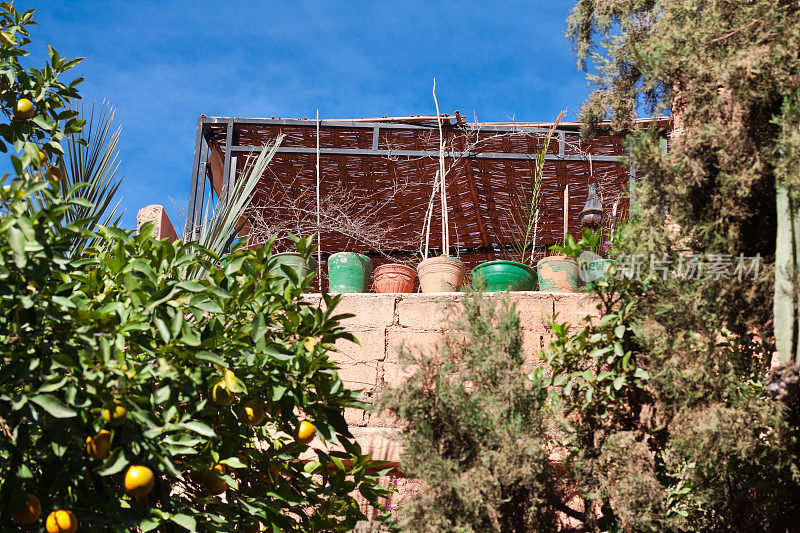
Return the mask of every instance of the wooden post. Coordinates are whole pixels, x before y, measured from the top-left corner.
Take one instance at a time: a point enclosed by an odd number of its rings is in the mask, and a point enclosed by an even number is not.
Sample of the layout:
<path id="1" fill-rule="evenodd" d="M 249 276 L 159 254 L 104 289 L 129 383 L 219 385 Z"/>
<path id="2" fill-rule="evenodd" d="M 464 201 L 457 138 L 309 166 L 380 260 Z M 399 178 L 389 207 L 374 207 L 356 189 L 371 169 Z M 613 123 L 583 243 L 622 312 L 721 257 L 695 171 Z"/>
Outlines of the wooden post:
<path id="1" fill-rule="evenodd" d="M 564 202 L 563 225 L 563 235 L 564 245 L 566 242 L 566 237 L 568 233 L 569 204 L 569 184 L 567 183 L 564 190 Z"/>
<path id="2" fill-rule="evenodd" d="M 318 287 L 321 294 L 321 252 L 320 217 L 320 141 L 319 137 L 320 133 L 320 128 L 319 111 L 317 108 L 316 113 L 316 215 L 317 237 L 317 242 L 318 248 L 317 252 L 318 274 Z"/>

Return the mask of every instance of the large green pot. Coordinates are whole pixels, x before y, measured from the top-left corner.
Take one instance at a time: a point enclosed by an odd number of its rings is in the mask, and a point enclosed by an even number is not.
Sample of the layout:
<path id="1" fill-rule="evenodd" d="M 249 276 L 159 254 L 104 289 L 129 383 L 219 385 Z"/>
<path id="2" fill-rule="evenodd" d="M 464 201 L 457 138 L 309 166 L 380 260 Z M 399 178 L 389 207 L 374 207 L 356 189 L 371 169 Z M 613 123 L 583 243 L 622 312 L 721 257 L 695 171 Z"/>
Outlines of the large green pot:
<path id="1" fill-rule="evenodd" d="M 610 259 L 596 259 L 585 263 L 585 265 L 581 265 L 583 269 L 580 274 L 588 290 L 589 289 L 593 289 L 596 281 L 601 281 L 606 279 L 609 270 L 615 263 L 615 261 Z"/>
<path id="2" fill-rule="evenodd" d="M 286 277 L 286 273 L 281 269 L 281 265 L 285 265 L 294 271 L 300 280 L 317 271 L 317 261 L 311 256 L 307 262 L 299 252 L 286 252 L 273 255 L 273 258 L 277 260 L 274 266 L 270 269 L 270 273 L 282 277 Z"/>
<path id="3" fill-rule="evenodd" d="M 485 282 L 485 290 L 489 292 L 504 291 L 529 291 L 535 289 L 536 279 L 536 272 L 527 265 L 513 261 L 503 260 L 497 260 L 480 264 L 472 270 L 473 285 L 479 286 Z"/>
<path id="4" fill-rule="evenodd" d="M 365 255 L 353 252 L 339 252 L 330 256 L 328 260 L 329 292 L 334 293 L 363 293 L 368 291 L 369 281 L 373 268 L 373 264 L 370 258 Z"/>
<path id="5" fill-rule="evenodd" d="M 573 258 L 562 256 L 551 256 L 541 259 L 537 264 L 537 270 L 539 290 L 543 292 L 576 292 L 580 286 L 577 263 Z"/>

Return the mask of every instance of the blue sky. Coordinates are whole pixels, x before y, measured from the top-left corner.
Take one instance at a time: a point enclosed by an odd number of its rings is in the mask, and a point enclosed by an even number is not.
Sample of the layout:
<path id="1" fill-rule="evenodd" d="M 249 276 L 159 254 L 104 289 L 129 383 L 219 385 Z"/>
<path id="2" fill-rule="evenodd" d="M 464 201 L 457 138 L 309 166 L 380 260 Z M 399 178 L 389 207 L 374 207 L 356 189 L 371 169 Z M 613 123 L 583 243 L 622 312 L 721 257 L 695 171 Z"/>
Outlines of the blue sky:
<path id="1" fill-rule="evenodd" d="M 329 1 L 325 2 L 87 1 L 70 0 L 65 2 L 15 3 L 19 11 L 36 6 L 39 25 L 33 29 L 33 52 L 42 52 L 48 42 L 64 56 L 88 58 L 75 70 L 87 80 L 79 87 L 87 104 L 108 99 L 116 109 L 116 123 L 123 127 L 120 149 L 125 180 L 122 187 L 125 227 L 135 227 L 136 210 L 151 203 L 163 203 L 175 223 L 179 215 L 172 202 L 185 212 L 188 199 L 196 123 L 201 113 L 211 116 L 276 117 L 313 117 L 318 108 L 322 119 L 435 113 L 431 95 L 432 77 L 437 77 L 437 96 L 443 113 L 459 109 L 464 116 L 487 120 L 548 121 L 565 108 L 572 119 L 588 91 L 584 75 L 576 69 L 570 42 L 564 36 L 565 20 L 573 3 L 565 0 L 489 1 Z"/>

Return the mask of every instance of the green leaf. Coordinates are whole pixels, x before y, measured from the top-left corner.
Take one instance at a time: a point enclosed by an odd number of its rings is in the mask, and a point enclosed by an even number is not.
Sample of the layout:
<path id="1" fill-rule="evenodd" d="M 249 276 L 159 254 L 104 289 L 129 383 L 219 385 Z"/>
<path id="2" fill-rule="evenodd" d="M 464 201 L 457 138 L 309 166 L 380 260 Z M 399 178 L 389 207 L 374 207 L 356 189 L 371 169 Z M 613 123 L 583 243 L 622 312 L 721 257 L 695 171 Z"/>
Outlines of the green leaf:
<path id="1" fill-rule="evenodd" d="M 223 367 L 227 367 L 226 361 L 221 357 L 211 352 L 205 351 L 200 351 L 202 352 L 197 352 L 194 356 L 196 359 L 209 362 Z"/>
<path id="2" fill-rule="evenodd" d="M 99 471 L 98 474 L 102 476 L 106 476 L 113 475 L 122 471 L 129 463 L 129 461 L 125 455 L 123 448 L 115 448 L 111 453 L 104 463 L 111 465 L 106 468 Z"/>
<path id="3" fill-rule="evenodd" d="M 622 375 L 614 379 L 613 386 L 615 390 L 620 390 L 624 384 L 625 382 L 625 377 L 626 376 Z"/>
<path id="4" fill-rule="evenodd" d="M 253 327 L 250 333 L 250 337 L 254 344 L 261 340 L 264 336 L 267 330 L 266 325 L 263 314 L 260 313 L 255 316 L 253 323 Z"/>
<path id="5" fill-rule="evenodd" d="M 222 309 L 215 301 L 207 300 L 194 304 L 195 307 L 203 311 L 210 313 L 214 313 L 219 314 L 223 313 Z"/>
<path id="6" fill-rule="evenodd" d="M 15 227 L 10 227 L 7 231 L 7 238 L 10 246 L 15 256 L 14 261 L 18 268 L 22 268 L 26 265 L 27 261 L 24 250 L 26 240 L 21 230 Z"/>
<path id="7" fill-rule="evenodd" d="M 649 373 L 643 369 L 641 368 L 636 368 L 634 375 L 635 378 L 644 379 L 646 380 L 650 378 Z"/>
<path id="8" fill-rule="evenodd" d="M 39 393 L 46 393 L 55 391 L 59 389 L 65 385 L 69 381 L 69 377 L 65 376 L 60 379 L 56 381 L 51 381 L 41 386 L 38 390 Z"/>
<path id="9" fill-rule="evenodd" d="M 187 515 L 181 514 L 177 514 L 171 515 L 170 520 L 184 528 L 188 530 L 193 532 L 197 530 L 196 522 L 194 518 Z"/>
<path id="10" fill-rule="evenodd" d="M 219 462 L 232 468 L 237 469 L 245 468 L 249 466 L 238 458 L 238 457 L 230 457 L 220 461 Z"/>
<path id="11" fill-rule="evenodd" d="M 216 432 L 209 426 L 200 422 L 196 421 L 191 421 L 180 424 L 180 426 L 186 429 L 194 432 L 209 438 L 213 438 L 217 436 Z"/>
<path id="12" fill-rule="evenodd" d="M 47 413 L 56 418 L 69 418 L 77 416 L 77 412 L 63 403 L 63 402 L 56 397 L 50 394 L 40 394 L 30 398 L 30 400 L 43 408 Z"/>
<path id="13" fill-rule="evenodd" d="M 55 296 L 51 296 L 51 301 L 61 306 L 66 309 L 76 308 L 77 306 L 73 301 L 65 297 L 59 296 L 53 295 Z"/>
<path id="14" fill-rule="evenodd" d="M 163 320 L 158 317 L 154 317 L 154 322 L 161 337 L 164 343 L 169 343 L 171 336 L 170 331 L 166 324 Z"/>

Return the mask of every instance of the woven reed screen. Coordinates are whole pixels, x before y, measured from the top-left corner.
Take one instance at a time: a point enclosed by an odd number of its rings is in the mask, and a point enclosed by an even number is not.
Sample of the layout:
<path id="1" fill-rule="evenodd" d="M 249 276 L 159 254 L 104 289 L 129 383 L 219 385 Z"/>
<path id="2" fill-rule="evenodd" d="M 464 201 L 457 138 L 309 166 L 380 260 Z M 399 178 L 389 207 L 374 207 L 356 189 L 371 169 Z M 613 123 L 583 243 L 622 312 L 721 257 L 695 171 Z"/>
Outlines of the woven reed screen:
<path id="1" fill-rule="evenodd" d="M 438 166 L 436 157 L 417 157 L 322 154 L 320 159 L 322 218 L 320 233 L 323 258 L 338 251 L 356 251 L 369 255 L 376 266 L 386 262 L 403 262 L 413 265 L 419 262 L 423 239 L 422 230 Z M 535 165 L 532 160 L 460 157 L 446 176 L 450 217 L 451 255 L 458 255 L 470 269 L 484 261 L 506 257 L 503 251 L 509 244 L 512 202 L 529 183 Z M 563 192 L 569 183 L 568 231 L 575 237 L 580 236 L 580 212 L 586 202 L 589 183 L 597 183 L 604 207 L 606 233 L 628 215 L 630 171 L 624 163 L 592 159 L 547 161 L 544 166 L 536 258 L 544 256 L 549 245 L 561 242 L 563 227 Z M 258 245 L 272 234 L 316 229 L 316 155 L 312 153 L 278 153 L 272 161 L 256 191 L 253 203 L 256 215 L 247 226 L 250 245 Z M 459 150 L 512 154 L 538 154 L 544 141 L 544 133 L 498 132 L 448 122 L 443 130 L 447 145 Z M 316 148 L 316 121 L 308 120 L 307 125 L 235 124 L 234 145 L 258 148 L 272 143 L 279 134 L 285 135 L 281 148 Z M 400 129 L 389 120 L 379 126 L 378 150 L 438 151 L 439 136 L 434 122 L 418 121 L 428 129 Z M 604 134 L 581 142 L 575 125 L 558 127 L 565 132 L 564 156 L 624 156 L 623 136 Z M 331 127 L 321 122 L 319 140 L 320 148 L 373 149 L 373 129 L 361 127 Z M 213 152 L 224 161 L 226 124 L 212 124 L 205 133 Z M 430 255 L 441 254 L 440 201 L 435 199 L 429 239 Z M 253 156 L 238 152 L 235 179 L 239 179 Z M 552 137 L 547 154 L 559 154 L 558 138 Z M 279 239 L 277 248 L 289 248 L 287 239 Z M 211 164 L 212 182 L 221 183 Z M 613 204 L 617 204 L 616 218 L 611 218 Z"/>

